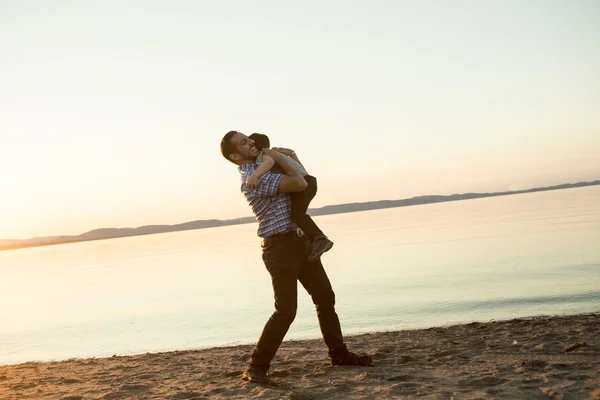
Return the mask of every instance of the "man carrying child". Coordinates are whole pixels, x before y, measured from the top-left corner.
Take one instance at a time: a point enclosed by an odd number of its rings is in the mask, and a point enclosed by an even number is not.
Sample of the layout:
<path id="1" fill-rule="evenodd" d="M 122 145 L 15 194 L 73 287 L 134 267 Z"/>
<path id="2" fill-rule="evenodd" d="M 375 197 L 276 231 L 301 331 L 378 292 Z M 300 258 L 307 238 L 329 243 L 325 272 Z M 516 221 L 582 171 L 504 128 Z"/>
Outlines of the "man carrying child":
<path id="1" fill-rule="evenodd" d="M 317 193 L 317 179 L 313 176 L 309 175 L 294 151 L 286 148 L 275 148 L 271 150 L 278 152 L 281 158 L 300 173 L 308 184 L 305 190 L 290 193 L 291 203 L 291 218 L 296 223 L 312 244 L 312 250 L 309 259 L 313 261 L 332 248 L 333 244 L 323 233 L 313 220 L 307 213 L 310 203 Z M 260 166 L 246 179 L 246 184 L 252 188 L 256 188 L 259 180 L 266 172 L 271 171 L 277 173 L 282 173 L 275 165 L 274 160 L 261 151 L 270 148 L 270 141 L 267 135 L 257 133 L 253 133 L 248 137 L 255 142 L 255 148 L 262 152 L 256 157 L 256 163 Z"/>
<path id="2" fill-rule="evenodd" d="M 310 231 L 313 236 L 313 243 L 292 219 L 292 196 L 307 189 L 307 174 L 299 172 L 279 153 L 267 148 L 263 149 L 263 163 L 268 155 L 281 173 L 266 171 L 259 176 L 250 177 L 259 167 L 256 160 L 260 153 L 253 140 L 240 132 L 230 131 L 221 140 L 221 152 L 225 159 L 237 165 L 241 176 L 241 188 L 258 221 L 258 234 L 262 239 L 262 257 L 265 265 L 271 276 L 275 300 L 275 310 L 267 322 L 251 356 L 250 364 L 241 379 L 258 383 L 269 383 L 268 371 L 272 360 L 296 315 L 297 303 L 297 282 L 299 281 L 311 297 L 315 305 L 322 336 L 329 350 L 332 365 L 368 366 L 372 363 L 371 357 L 364 355 L 360 356 L 348 350 L 343 339 L 339 319 L 335 310 L 335 295 L 319 256 L 315 257 L 315 242 L 322 239 L 320 230 Z M 306 198 L 312 199 L 315 194 L 308 193 Z M 316 181 L 313 189 L 316 193 Z"/>

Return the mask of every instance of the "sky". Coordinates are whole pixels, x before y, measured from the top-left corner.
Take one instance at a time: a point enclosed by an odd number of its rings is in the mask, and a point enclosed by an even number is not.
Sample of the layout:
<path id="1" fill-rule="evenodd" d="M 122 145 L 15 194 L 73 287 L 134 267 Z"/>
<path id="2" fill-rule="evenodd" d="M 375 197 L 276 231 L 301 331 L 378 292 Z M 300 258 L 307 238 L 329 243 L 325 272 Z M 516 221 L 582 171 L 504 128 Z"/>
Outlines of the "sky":
<path id="1" fill-rule="evenodd" d="M 600 178 L 600 2 L 593 0 L 466 1 L 336 0 L 237 0 L 138 0 L 66 1 L 0 0 L 0 239 L 18 239 L 61 234 L 79 234 L 95 228 L 169 224 L 205 219 L 224 219 L 253 215 L 240 191 L 239 172 L 219 152 L 220 139 L 229 130 L 266 133 L 274 146 L 293 148 L 320 186 L 311 206 L 411 197 L 420 195 L 513 190 Z"/>

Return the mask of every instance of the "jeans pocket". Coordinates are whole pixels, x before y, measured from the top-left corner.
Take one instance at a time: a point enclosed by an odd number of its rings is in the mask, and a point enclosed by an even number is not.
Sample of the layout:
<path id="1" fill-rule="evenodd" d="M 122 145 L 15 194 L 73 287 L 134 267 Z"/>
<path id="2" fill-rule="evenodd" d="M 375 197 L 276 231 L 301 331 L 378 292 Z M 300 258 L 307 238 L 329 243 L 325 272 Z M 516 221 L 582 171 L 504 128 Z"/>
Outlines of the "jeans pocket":
<path id="1" fill-rule="evenodd" d="M 282 253 L 281 245 L 278 243 L 270 243 L 262 246 L 262 258 L 265 266 L 270 273 L 274 267 L 278 262 L 279 257 Z"/>
<path id="2" fill-rule="evenodd" d="M 305 253 L 302 241 L 297 238 L 290 237 L 288 240 L 287 238 L 274 242 L 270 242 L 265 246 L 263 246 L 263 251 L 262 255 L 263 261 L 268 271 L 272 273 L 276 270 L 282 271 L 293 270 L 297 269 L 299 264 L 301 264 Z"/>

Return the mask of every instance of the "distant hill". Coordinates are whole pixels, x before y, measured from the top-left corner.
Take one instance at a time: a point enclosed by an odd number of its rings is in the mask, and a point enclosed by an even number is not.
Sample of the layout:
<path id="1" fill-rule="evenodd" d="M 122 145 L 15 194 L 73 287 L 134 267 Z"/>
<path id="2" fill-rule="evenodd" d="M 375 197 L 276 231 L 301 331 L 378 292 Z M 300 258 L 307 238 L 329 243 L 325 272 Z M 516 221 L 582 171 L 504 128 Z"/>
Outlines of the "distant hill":
<path id="1" fill-rule="evenodd" d="M 192 221 L 174 225 L 150 225 L 133 228 L 105 228 L 95 229 L 79 235 L 71 236 L 59 236 L 39 237 L 22 240 L 0 240 L 0 251 L 28 247 L 49 245 L 82 241 L 97 240 L 131 236 L 161 233 L 242 224 L 255 222 L 255 217 L 243 217 L 229 220 L 219 220 L 213 219 Z M 600 179 L 589 182 L 583 182 L 530 189 L 526 190 L 488 193 L 471 193 L 447 195 L 428 195 L 399 200 L 387 200 L 331 205 L 309 210 L 309 214 L 313 216 L 353 212 L 433 203 L 499 196 L 582 187 L 587 186 L 600 185 Z"/>

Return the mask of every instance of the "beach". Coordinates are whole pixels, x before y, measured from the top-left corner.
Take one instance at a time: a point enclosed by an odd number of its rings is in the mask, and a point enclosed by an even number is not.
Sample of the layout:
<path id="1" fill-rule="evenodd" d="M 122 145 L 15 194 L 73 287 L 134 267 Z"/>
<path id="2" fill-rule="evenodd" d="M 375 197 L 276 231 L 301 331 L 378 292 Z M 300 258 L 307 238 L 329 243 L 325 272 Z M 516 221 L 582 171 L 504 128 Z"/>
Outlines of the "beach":
<path id="1" fill-rule="evenodd" d="M 248 345 L 103 358 L 75 359 L 60 362 L 28 363 L 0 366 L 0 400 L 35 399 L 85 400 L 90 399 L 171 399 L 236 398 L 285 399 L 365 399 L 406 398 L 451 399 L 501 398 L 510 399 L 600 399 L 600 313 L 579 315 L 528 318 L 411 330 L 365 334 L 347 337 L 346 341 L 353 351 L 373 355 L 374 363 L 369 367 L 332 367 L 327 357 L 327 349 L 321 340 L 284 341 L 271 366 L 272 385 L 260 385 L 241 381 L 241 375 L 246 367 L 253 345 Z"/>

